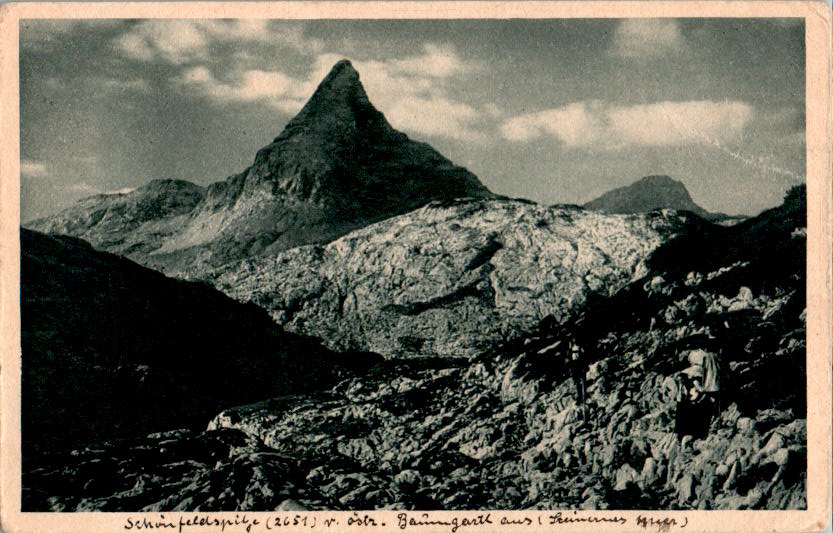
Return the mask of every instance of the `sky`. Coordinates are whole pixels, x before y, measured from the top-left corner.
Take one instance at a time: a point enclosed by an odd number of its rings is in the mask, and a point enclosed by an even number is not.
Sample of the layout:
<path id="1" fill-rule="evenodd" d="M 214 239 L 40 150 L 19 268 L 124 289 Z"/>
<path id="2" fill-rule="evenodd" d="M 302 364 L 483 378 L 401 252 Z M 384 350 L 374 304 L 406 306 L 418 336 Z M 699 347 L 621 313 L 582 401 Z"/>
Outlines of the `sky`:
<path id="1" fill-rule="evenodd" d="M 256 152 L 277 136 L 338 59 L 351 59 L 371 100 L 395 128 L 434 147 L 451 160 L 475 173 L 493 192 L 543 203 L 582 203 L 650 174 L 665 174 L 683 182 L 696 202 L 709 211 L 749 215 L 778 204 L 789 187 L 805 181 L 805 55 L 803 19 L 599 19 L 406 21 L 384 20 L 102 20 L 22 20 L 20 24 L 21 220 L 26 221 L 58 211 L 85 195 L 128 191 L 156 178 L 183 179 L 206 185 L 240 172 L 252 163 Z"/>

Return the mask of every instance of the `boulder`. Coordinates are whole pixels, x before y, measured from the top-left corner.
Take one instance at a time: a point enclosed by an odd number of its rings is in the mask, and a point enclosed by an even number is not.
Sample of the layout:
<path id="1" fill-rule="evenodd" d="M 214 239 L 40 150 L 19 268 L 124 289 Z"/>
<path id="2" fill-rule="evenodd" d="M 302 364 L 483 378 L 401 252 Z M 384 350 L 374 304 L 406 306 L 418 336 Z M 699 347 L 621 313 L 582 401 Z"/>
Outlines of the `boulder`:
<path id="1" fill-rule="evenodd" d="M 285 499 L 276 507 L 275 511 L 309 511 L 310 509 L 297 501 L 293 499 Z"/>
<path id="2" fill-rule="evenodd" d="M 694 487 L 695 483 L 694 476 L 690 473 L 685 473 L 675 482 L 674 486 L 678 499 L 678 503 L 683 506 L 689 503 L 694 497 Z"/>
<path id="3" fill-rule="evenodd" d="M 624 464 L 616 472 L 615 476 L 614 491 L 623 491 L 627 489 L 636 482 L 639 475 L 637 471 L 633 467 L 628 464 Z"/>
<path id="4" fill-rule="evenodd" d="M 405 470 L 400 472 L 394 476 L 394 483 L 402 487 L 414 487 L 418 485 L 421 479 L 419 472 L 412 470 Z"/>
<path id="5" fill-rule="evenodd" d="M 741 287 L 737 296 L 728 302 L 727 309 L 728 312 L 732 312 L 744 310 L 751 308 L 753 305 L 754 298 L 751 290 L 747 287 Z"/>
<path id="6" fill-rule="evenodd" d="M 645 458 L 645 461 L 640 476 L 640 480 L 643 487 L 647 487 L 653 485 L 658 479 L 658 466 L 656 460 L 652 457 Z"/>

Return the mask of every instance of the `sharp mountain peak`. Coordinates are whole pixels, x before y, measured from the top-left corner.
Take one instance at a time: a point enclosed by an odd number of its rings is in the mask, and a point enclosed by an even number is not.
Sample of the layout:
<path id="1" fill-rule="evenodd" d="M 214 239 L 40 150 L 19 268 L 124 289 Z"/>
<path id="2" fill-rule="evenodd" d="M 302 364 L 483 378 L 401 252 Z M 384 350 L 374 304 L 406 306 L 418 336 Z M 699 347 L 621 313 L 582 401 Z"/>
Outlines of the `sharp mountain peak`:
<path id="1" fill-rule="evenodd" d="M 372 107 L 360 79 L 359 73 L 355 69 L 349 60 L 345 59 L 336 63 L 327 75 L 319 84 L 311 97 L 299 114 L 303 114 L 305 110 L 318 107 L 324 104 L 368 105 Z"/>
<path id="2" fill-rule="evenodd" d="M 301 110 L 288 124 L 276 141 L 287 137 L 302 131 L 317 131 L 323 134 L 344 135 L 357 129 L 370 129 L 378 133 L 390 134 L 395 131 L 380 112 L 373 106 L 361 82 L 359 74 L 348 59 L 343 59 L 335 64 L 327 75 L 319 84 L 313 94 Z"/>
<path id="3" fill-rule="evenodd" d="M 165 211 L 166 217 L 158 217 L 155 209 L 141 210 L 141 220 L 98 216 L 106 198 L 31 225 L 36 229 L 85 237 L 102 249 L 122 253 L 129 251 L 135 260 L 170 273 L 192 271 L 258 255 L 270 254 L 300 245 L 328 241 L 375 222 L 416 209 L 432 201 L 464 197 L 491 198 L 495 196 L 469 171 L 456 165 L 427 144 L 411 140 L 408 136 L 394 129 L 370 101 L 350 60 L 341 60 L 333 66 L 298 114 L 290 120 L 278 137 L 257 152 L 252 165 L 240 173 L 204 188 L 193 185 L 190 189 L 178 182 L 156 182 L 136 191 L 133 197 L 153 196 L 155 204 L 177 207 Z M 147 231 L 136 226 L 148 222 Z"/>
<path id="4" fill-rule="evenodd" d="M 333 83 L 338 80 L 342 80 L 360 86 L 359 75 L 349 59 L 342 59 L 333 65 L 328 75 L 322 81 L 320 85 L 325 86 Z"/>

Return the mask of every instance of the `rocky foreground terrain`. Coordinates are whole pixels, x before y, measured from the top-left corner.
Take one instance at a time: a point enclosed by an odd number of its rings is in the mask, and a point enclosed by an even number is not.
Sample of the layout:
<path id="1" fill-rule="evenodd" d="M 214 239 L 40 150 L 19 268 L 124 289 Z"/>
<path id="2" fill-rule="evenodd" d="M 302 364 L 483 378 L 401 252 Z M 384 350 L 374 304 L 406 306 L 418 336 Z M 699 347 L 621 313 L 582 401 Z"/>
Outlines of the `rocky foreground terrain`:
<path id="1" fill-rule="evenodd" d="M 298 245 L 327 241 L 388 217 L 411 211 L 431 201 L 465 197 L 490 198 L 494 196 L 472 173 L 448 160 L 428 145 L 411 139 L 394 129 L 369 100 L 352 64 L 346 60 L 337 62 L 299 113 L 290 121 L 272 143 L 258 151 L 251 166 L 238 174 L 203 188 L 187 182 L 160 180 L 125 194 L 95 196 L 52 216 L 26 223 L 26 227 L 42 232 L 80 237 L 92 243 L 97 249 L 125 255 L 137 262 L 172 275 L 191 275 L 242 258 L 270 255 Z"/>
<path id="2" fill-rule="evenodd" d="M 608 216 L 569 206 L 546 207 L 524 201 L 460 199 L 433 203 L 421 209 L 369 226 L 328 244 L 298 247 L 270 257 L 241 260 L 207 273 L 203 279 L 238 300 L 257 304 L 288 330 L 321 338 L 333 349 L 374 351 L 390 357 L 434 356 L 467 358 L 531 330 L 548 314 L 561 322 L 583 305 L 588 294 L 611 295 L 645 271 L 644 260 L 675 232 L 682 231 L 691 217 L 669 211 L 636 216 Z"/>
<path id="3" fill-rule="evenodd" d="M 298 397 L 286 396 L 222 411 L 206 424 L 205 431 L 184 430 L 151 435 L 139 440 L 106 443 L 53 458 L 54 463 L 23 472 L 24 505 L 27 510 L 188 510 L 364 508 L 474 509 L 491 508 L 670 508 L 695 509 L 800 508 L 806 507 L 806 318 L 805 301 L 806 201 L 803 187 L 790 191 L 783 205 L 730 228 L 695 221 L 648 256 L 642 278 L 622 281 L 622 290 L 598 293 L 562 321 L 545 317 L 534 331 L 469 358 L 389 360 L 326 391 Z M 674 376 L 692 348 L 717 353 L 724 369 L 720 413 L 703 439 L 674 434 Z M 562 358 L 564 338 L 580 331 L 588 356 L 586 422 L 580 416 L 575 387 Z"/>

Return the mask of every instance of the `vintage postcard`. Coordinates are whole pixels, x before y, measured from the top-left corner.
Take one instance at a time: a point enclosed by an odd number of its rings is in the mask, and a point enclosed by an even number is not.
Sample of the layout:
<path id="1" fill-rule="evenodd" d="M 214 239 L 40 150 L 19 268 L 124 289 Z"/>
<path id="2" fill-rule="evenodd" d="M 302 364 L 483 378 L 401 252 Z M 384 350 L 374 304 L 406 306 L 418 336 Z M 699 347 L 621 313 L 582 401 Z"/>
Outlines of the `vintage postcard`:
<path id="1" fill-rule="evenodd" d="M 299 532 L 820 531 L 831 522 L 831 197 L 830 8 L 822 2 L 282 2 L 274 3 L 36 3 L 4 5 L 0 10 L 2 152 L 0 156 L 1 529 L 6 532 Z"/>

